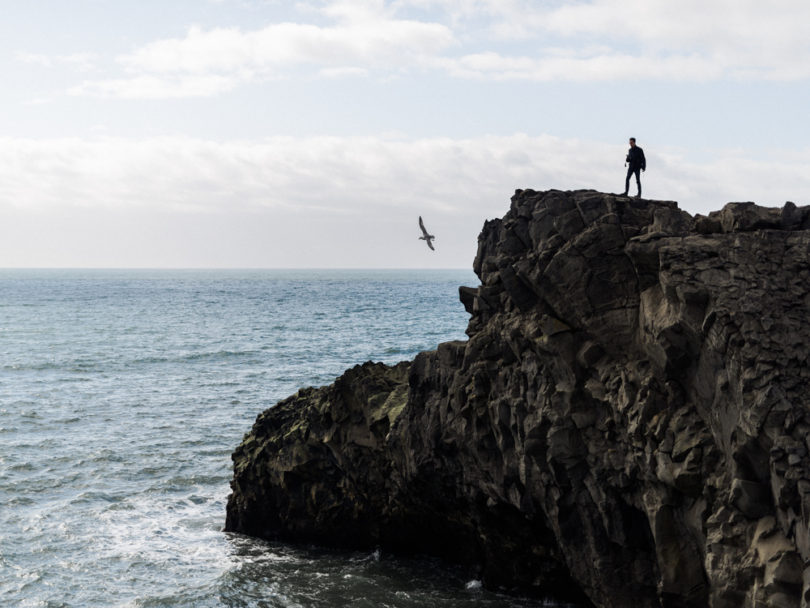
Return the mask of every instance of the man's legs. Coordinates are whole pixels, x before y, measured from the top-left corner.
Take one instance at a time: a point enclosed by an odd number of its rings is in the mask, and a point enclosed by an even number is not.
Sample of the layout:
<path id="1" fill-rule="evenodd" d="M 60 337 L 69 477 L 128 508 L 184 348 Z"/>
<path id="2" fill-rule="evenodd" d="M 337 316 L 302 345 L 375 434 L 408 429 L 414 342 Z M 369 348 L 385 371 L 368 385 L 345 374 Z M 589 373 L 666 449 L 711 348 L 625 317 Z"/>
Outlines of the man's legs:
<path id="1" fill-rule="evenodd" d="M 641 193 L 640 172 L 640 168 L 636 168 L 634 172 L 635 174 L 638 190 L 638 192 L 637 197 L 641 197 Z"/>
<path id="2" fill-rule="evenodd" d="M 629 191 L 629 185 L 631 176 L 634 172 L 632 168 L 628 168 L 626 176 L 625 185 L 624 196 L 627 196 Z"/>

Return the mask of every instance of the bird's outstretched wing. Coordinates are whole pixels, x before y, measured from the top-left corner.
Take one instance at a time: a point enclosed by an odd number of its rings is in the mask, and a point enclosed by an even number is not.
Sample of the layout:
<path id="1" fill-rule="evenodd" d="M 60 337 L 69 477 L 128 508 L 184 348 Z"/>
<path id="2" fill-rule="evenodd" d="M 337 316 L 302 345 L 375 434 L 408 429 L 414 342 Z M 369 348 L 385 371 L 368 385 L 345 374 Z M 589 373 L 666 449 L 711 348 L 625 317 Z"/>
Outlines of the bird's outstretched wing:
<path id="1" fill-rule="evenodd" d="M 421 216 L 419 216 L 419 226 L 424 236 L 429 236 L 429 235 L 425 227 Z"/>

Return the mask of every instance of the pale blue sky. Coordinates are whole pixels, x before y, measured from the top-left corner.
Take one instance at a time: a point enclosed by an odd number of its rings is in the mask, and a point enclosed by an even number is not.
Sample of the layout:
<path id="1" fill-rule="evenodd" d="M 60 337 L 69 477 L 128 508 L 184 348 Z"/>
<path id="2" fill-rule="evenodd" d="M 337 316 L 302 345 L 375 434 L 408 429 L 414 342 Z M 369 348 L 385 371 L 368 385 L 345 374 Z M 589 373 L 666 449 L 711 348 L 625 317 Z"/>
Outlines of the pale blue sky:
<path id="1" fill-rule="evenodd" d="M 364 0 L 283 2 L 254 0 L 137 1 L 92 0 L 3 2 L 0 24 L 0 71 L 4 84 L 0 105 L 0 266 L 197 267 L 470 267 L 483 220 L 504 215 L 514 188 L 592 188 L 616 192 L 622 190 L 627 137 L 634 135 L 647 154 L 650 169 L 643 177 L 646 196 L 677 201 L 691 214 L 718 209 L 727 201 L 750 200 L 769 205 L 808 204 L 810 40 L 805 33 L 810 4 L 792 0 L 763 3 L 746 0 L 599 0 L 526 2 L 519 0 Z M 437 236 L 435 254 L 417 240 L 419 214 Z"/>

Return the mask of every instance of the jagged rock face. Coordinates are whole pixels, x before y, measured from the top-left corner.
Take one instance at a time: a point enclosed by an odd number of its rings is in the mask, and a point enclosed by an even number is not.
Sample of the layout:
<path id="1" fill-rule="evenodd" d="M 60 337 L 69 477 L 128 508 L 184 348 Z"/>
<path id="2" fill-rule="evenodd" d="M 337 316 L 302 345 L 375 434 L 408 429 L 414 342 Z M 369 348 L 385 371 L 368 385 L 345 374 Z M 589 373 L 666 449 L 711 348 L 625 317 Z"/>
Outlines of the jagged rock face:
<path id="1" fill-rule="evenodd" d="M 605 607 L 648 606 L 791 607 L 810 606 L 810 438 L 810 328 L 810 208 L 765 209 L 750 203 L 729 204 L 720 212 L 693 218 L 669 202 L 636 200 L 588 191 L 566 192 L 518 191 L 505 218 L 485 223 L 474 265 L 482 285 L 459 290 L 470 317 L 467 342 L 449 343 L 392 368 L 379 364 L 358 365 L 329 387 L 305 390 L 261 415 L 237 452 L 226 528 L 260 536 L 429 552 L 480 567 L 486 584 L 527 589 Z"/>

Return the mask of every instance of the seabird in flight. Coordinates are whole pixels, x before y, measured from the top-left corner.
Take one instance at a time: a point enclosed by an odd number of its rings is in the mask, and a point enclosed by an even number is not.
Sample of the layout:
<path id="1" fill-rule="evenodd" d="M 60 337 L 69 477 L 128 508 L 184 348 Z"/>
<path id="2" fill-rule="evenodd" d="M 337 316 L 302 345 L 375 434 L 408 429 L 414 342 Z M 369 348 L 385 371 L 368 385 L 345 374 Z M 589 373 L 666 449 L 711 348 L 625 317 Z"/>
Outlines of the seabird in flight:
<path id="1" fill-rule="evenodd" d="M 435 251 L 433 246 L 432 241 L 436 236 L 429 234 L 425 227 L 421 216 L 419 216 L 419 226 L 424 236 L 419 237 L 420 240 L 425 240 L 427 244 L 430 249 Z"/>

